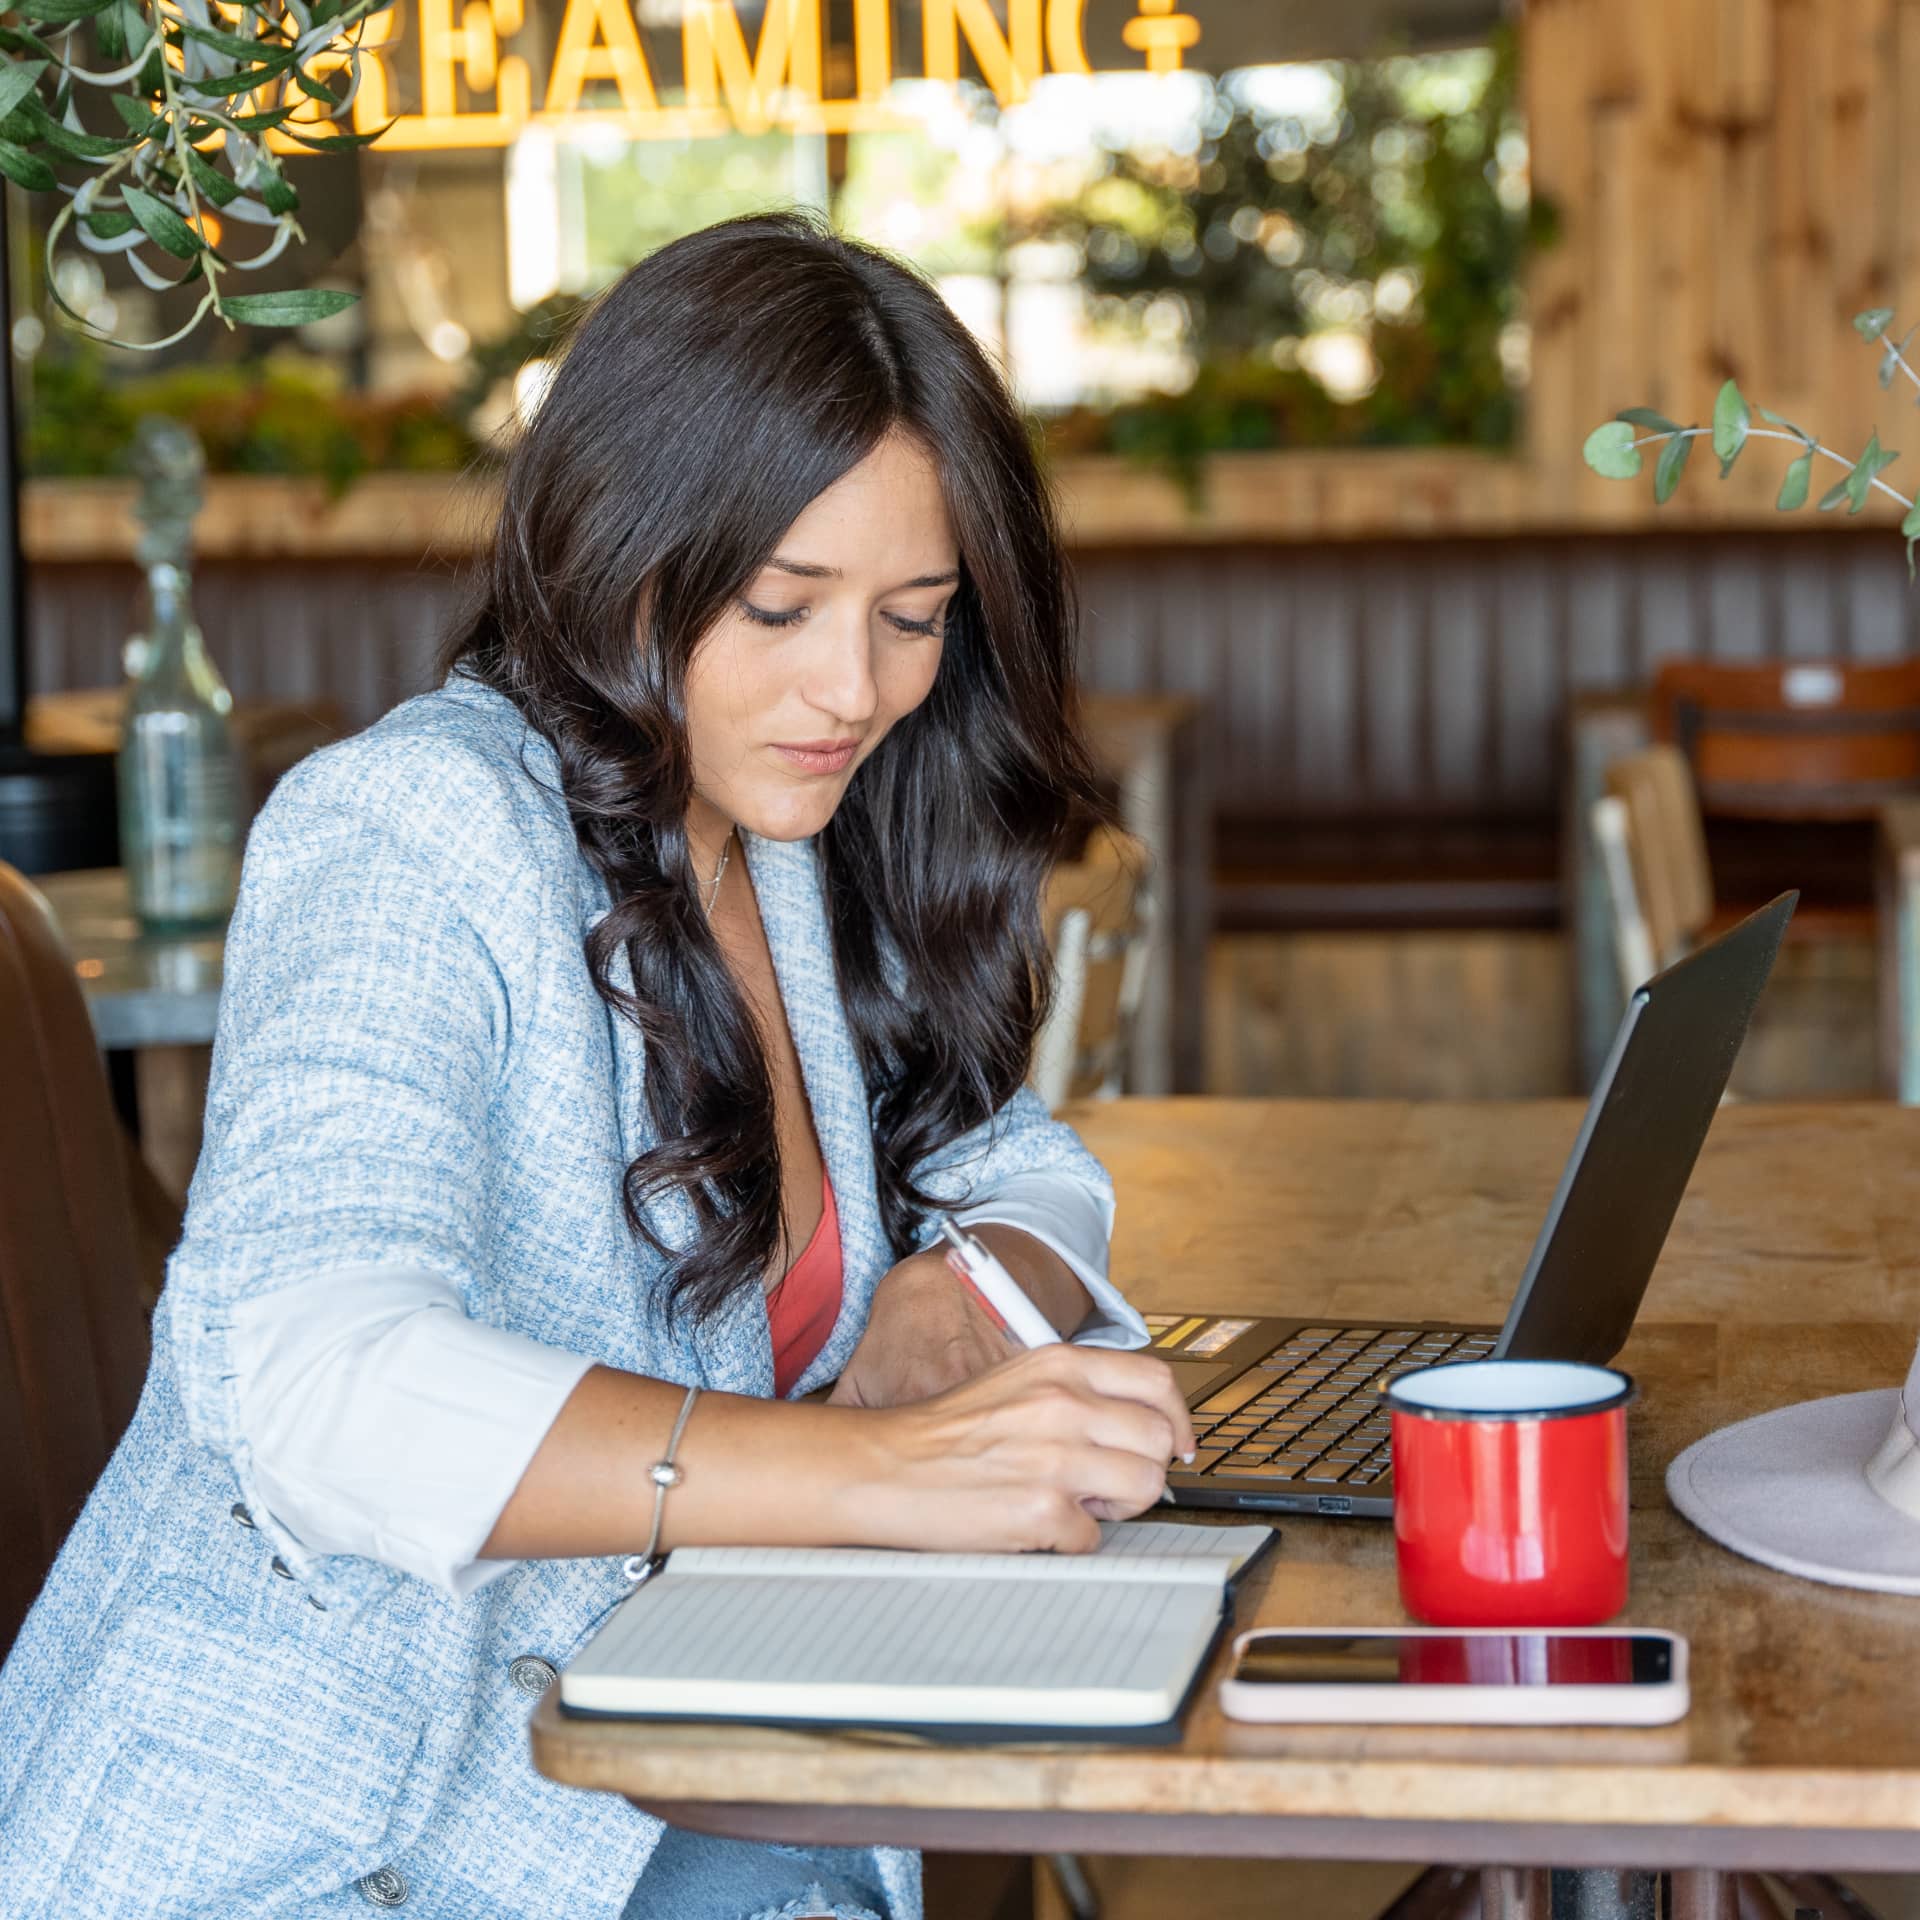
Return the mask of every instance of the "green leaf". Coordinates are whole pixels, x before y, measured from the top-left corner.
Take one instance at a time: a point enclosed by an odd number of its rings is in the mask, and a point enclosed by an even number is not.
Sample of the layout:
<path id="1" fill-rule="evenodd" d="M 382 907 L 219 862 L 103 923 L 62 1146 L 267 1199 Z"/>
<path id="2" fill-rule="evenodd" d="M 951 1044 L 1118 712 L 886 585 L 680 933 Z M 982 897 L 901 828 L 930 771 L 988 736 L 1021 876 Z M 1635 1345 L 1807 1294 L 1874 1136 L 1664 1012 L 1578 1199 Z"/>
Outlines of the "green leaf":
<path id="1" fill-rule="evenodd" d="M 1910 582 L 1915 578 L 1915 545 L 1920 542 L 1920 502 L 1909 511 L 1903 520 L 1900 531 L 1906 538 Z"/>
<path id="2" fill-rule="evenodd" d="M 1667 442 L 1656 465 L 1654 493 L 1656 504 L 1665 504 L 1677 487 L 1683 473 L 1694 442 L 1691 436 L 1677 432 Z"/>
<path id="3" fill-rule="evenodd" d="M 1728 379 L 1716 399 L 1713 427 L 1713 445 L 1716 456 L 1721 460 L 1721 477 L 1725 478 L 1746 442 L 1750 426 L 1750 416 L 1747 404 L 1735 380 Z"/>
<path id="4" fill-rule="evenodd" d="M 1640 452 L 1633 444 L 1634 436 L 1632 426 L 1616 419 L 1593 430 L 1584 444 L 1583 457 L 1590 468 L 1603 477 L 1611 479 L 1631 479 L 1640 473 L 1643 464 Z"/>
<path id="5" fill-rule="evenodd" d="M 291 77 L 299 90 L 309 98 L 330 108 L 339 107 L 341 95 L 329 88 L 324 81 L 312 78 L 303 71 L 296 68 Z"/>
<path id="6" fill-rule="evenodd" d="M 1796 511 L 1804 506 L 1809 496 L 1813 455 L 1810 451 L 1796 458 L 1789 466 L 1784 477 L 1777 502 L 1777 509 L 1784 512 Z"/>
<path id="7" fill-rule="evenodd" d="M 1681 431 L 1679 424 L 1648 408 L 1635 407 L 1622 410 L 1614 417 L 1654 432 L 1673 434 Z"/>
<path id="8" fill-rule="evenodd" d="M 164 118 L 157 116 L 144 101 L 129 95 L 116 93 L 109 96 L 112 105 L 132 132 L 143 138 L 154 138 L 163 134 L 166 126 Z"/>
<path id="9" fill-rule="evenodd" d="M 37 146 L 44 138 L 42 125 L 33 115 L 28 105 L 24 104 L 19 108 L 0 117 L 0 139 L 25 147 Z"/>
<path id="10" fill-rule="evenodd" d="M 127 208 L 146 235 L 166 251 L 182 259 L 193 260 L 201 250 L 202 242 L 176 210 L 143 189 L 128 185 L 122 189 Z"/>
<path id="11" fill-rule="evenodd" d="M 98 238 L 110 240 L 121 237 L 134 228 L 136 223 L 131 214 L 118 209 L 109 208 L 87 213 L 81 217 L 87 226 Z"/>
<path id="12" fill-rule="evenodd" d="M 249 38 L 181 20 L 180 29 L 189 39 L 242 60 L 253 60 L 284 49 L 284 43 L 276 38 Z"/>
<path id="13" fill-rule="evenodd" d="M 384 125 L 373 132 L 350 134 L 327 138 L 309 138 L 290 125 L 283 129 L 287 137 L 315 151 L 326 152 L 366 147 L 381 138 L 395 122 L 398 116 L 394 116 Z"/>
<path id="14" fill-rule="evenodd" d="M 91 159 L 108 158 L 133 148 L 138 143 L 131 137 L 109 138 L 73 130 L 47 112 L 36 98 L 25 103 L 27 110 L 36 116 L 39 136 L 60 151 L 78 158 Z"/>
<path id="15" fill-rule="evenodd" d="M 187 145 L 186 152 L 189 171 L 199 192 L 217 208 L 225 207 L 240 196 L 242 190 L 235 180 L 217 170 L 193 146 Z"/>
<path id="16" fill-rule="evenodd" d="M 280 126 L 298 110 L 298 102 L 258 113 L 230 115 L 231 123 L 246 132 L 257 132 L 269 130 Z"/>
<path id="17" fill-rule="evenodd" d="M 297 326 L 325 318 L 354 304 L 359 298 L 358 293 L 337 289 L 305 289 L 263 294 L 247 294 L 222 297 L 222 308 L 230 316 L 254 326 Z"/>
<path id="18" fill-rule="evenodd" d="M 1816 444 L 1816 439 L 1803 428 L 1763 405 L 1758 411 L 1765 420 L 1771 424 L 1789 431 L 1802 440 L 1810 448 Z"/>
<path id="19" fill-rule="evenodd" d="M 34 191 L 51 191 L 57 187 L 57 177 L 52 168 L 44 159 L 32 154 L 10 141 L 0 140 L 0 172 L 24 188 Z"/>
<path id="20" fill-rule="evenodd" d="M 19 11 L 29 20 L 54 24 L 66 24 L 105 12 L 108 7 L 118 4 L 118 0 L 26 0 Z"/>
<path id="21" fill-rule="evenodd" d="M 294 56 L 290 49 L 281 54 L 274 55 L 250 68 L 225 76 L 204 76 L 188 82 L 176 81 L 176 87 L 187 87 L 202 95 L 217 97 L 228 97 L 246 94 L 257 90 L 286 70 L 292 63 Z"/>
<path id="22" fill-rule="evenodd" d="M 54 63 L 56 57 L 46 42 L 25 27 L 0 28 L 0 48 L 9 52 L 31 54 L 50 64 Z"/>
<path id="23" fill-rule="evenodd" d="M 1864 339 L 1871 341 L 1880 339 L 1894 315 L 1894 309 L 1878 308 L 1858 313 L 1851 323 Z"/>
<path id="24" fill-rule="evenodd" d="M 1882 450 L 1876 432 L 1870 439 L 1868 447 L 1843 483 L 1851 514 L 1858 514 L 1864 506 L 1874 477 L 1899 458 L 1898 452 Z"/>
<path id="25" fill-rule="evenodd" d="M 1832 510 L 1848 498 L 1850 474 L 1836 483 L 1823 495 L 1818 504 L 1818 511 L 1825 512 Z"/>
<path id="26" fill-rule="evenodd" d="M 270 213 L 280 215 L 296 211 L 300 203 L 298 191 L 276 171 L 262 180 L 256 190 L 260 199 Z"/>
<path id="27" fill-rule="evenodd" d="M 8 114 L 34 92 L 39 77 L 46 69 L 46 62 L 7 62 L 4 72 L 0 72 L 0 115 Z"/>

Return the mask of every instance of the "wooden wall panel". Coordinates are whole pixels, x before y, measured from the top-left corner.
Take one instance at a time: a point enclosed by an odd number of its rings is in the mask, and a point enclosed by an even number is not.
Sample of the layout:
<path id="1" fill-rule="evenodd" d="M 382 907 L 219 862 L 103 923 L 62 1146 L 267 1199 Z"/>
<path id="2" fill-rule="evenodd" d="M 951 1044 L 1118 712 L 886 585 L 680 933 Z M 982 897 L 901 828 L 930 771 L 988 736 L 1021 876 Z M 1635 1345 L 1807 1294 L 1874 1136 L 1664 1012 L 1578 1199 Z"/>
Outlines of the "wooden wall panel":
<path id="1" fill-rule="evenodd" d="M 1909 589 L 1899 545 L 1867 534 L 1812 532 L 1796 535 L 1656 535 L 1469 543 L 1396 542 L 1311 550 L 1235 549 L 1217 553 L 1203 586 L 1161 554 L 1089 552 L 1077 558 L 1087 616 L 1082 665 L 1088 685 L 1115 692 L 1176 687 L 1204 697 L 1217 804 L 1222 815 L 1330 821 L 1547 820 L 1556 810 L 1564 760 L 1564 717 L 1573 694 L 1644 687 L 1662 659 L 1695 654 L 1731 660 L 1882 658 L 1920 651 L 1920 600 Z"/>
<path id="2" fill-rule="evenodd" d="M 1587 475 L 1576 456 L 1587 431 L 1621 407 L 1647 403 L 1686 423 L 1705 423 L 1725 377 L 1851 457 L 1877 426 L 1889 445 L 1913 442 L 1906 465 L 1920 469 L 1920 440 L 1903 396 L 1876 388 L 1877 357 L 1849 325 L 1856 311 L 1888 303 L 1920 322 L 1920 5 L 1913 0 L 1528 0 L 1524 66 L 1536 187 L 1561 207 L 1565 239 L 1536 264 L 1532 286 L 1534 373 L 1525 461 L 1538 485 L 1534 512 L 1573 524 L 1618 525 L 1645 519 L 1645 493 Z M 1769 510 L 1790 450 L 1754 447 L 1724 484 L 1699 449 L 1677 504 L 1691 521 L 1747 522 Z"/>
<path id="3" fill-rule="evenodd" d="M 1207 708 L 1205 747 L 1222 815 L 1308 821 L 1547 821 L 1557 808 L 1570 697 L 1644 686 L 1661 659 L 1696 653 L 1732 660 L 1841 657 L 1880 659 L 1920 651 L 1920 600 L 1909 587 L 1899 544 L 1861 531 L 1772 536 L 1672 534 L 1473 542 L 1410 541 L 1318 547 L 1087 551 L 1076 558 L 1085 612 L 1082 658 L 1086 683 L 1101 690 L 1192 692 Z M 195 602 L 212 651 L 238 698 L 331 696 L 358 727 L 431 681 L 434 653 L 452 610 L 452 576 L 441 571 L 333 564 L 265 569 L 221 561 L 197 569 Z M 32 684 L 47 689 L 112 684 L 135 601 L 131 568 L 38 566 L 28 578 Z"/>

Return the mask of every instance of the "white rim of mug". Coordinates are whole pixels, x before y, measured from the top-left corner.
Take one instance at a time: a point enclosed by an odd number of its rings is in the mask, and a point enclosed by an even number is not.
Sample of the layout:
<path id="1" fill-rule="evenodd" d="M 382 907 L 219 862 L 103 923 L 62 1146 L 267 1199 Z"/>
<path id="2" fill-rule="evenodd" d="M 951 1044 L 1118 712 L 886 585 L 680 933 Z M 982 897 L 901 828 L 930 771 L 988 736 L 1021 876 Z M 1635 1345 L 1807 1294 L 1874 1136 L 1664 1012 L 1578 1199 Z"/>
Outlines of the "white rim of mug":
<path id="1" fill-rule="evenodd" d="M 1638 1388 L 1631 1376 L 1616 1368 L 1581 1362 L 1492 1358 L 1483 1360 L 1443 1364 L 1410 1371 L 1391 1382 L 1382 1395 L 1393 1413 L 1430 1421 L 1535 1422 L 1592 1416 L 1622 1408 L 1638 1399 Z M 1522 1367 L 1564 1369 L 1603 1378 L 1613 1385 L 1603 1389 L 1596 1378 L 1595 1397 L 1563 1406 L 1531 1406 L 1504 1408 L 1440 1407 L 1404 1399 L 1402 1390 L 1412 1383 L 1440 1376 L 1483 1376 L 1487 1371 Z"/>

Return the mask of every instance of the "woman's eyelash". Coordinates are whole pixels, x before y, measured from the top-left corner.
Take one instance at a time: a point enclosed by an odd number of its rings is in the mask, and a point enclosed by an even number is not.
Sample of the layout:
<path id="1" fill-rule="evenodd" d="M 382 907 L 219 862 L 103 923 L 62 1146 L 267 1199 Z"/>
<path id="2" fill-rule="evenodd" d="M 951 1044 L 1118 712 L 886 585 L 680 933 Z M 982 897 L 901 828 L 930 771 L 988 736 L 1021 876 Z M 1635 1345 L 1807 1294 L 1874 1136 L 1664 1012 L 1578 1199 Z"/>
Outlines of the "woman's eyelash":
<path id="1" fill-rule="evenodd" d="M 780 611 L 762 609 L 745 600 L 738 603 L 742 612 L 755 624 L 773 628 L 785 628 L 797 624 L 807 610 L 803 607 Z M 887 614 L 887 619 L 901 631 L 918 636 L 934 636 L 941 631 L 940 621 L 917 621 L 895 614 Z"/>
<path id="2" fill-rule="evenodd" d="M 759 608 L 742 599 L 739 603 L 742 612 L 754 623 L 769 627 L 782 628 L 797 624 L 805 611 L 804 607 L 777 612 Z"/>

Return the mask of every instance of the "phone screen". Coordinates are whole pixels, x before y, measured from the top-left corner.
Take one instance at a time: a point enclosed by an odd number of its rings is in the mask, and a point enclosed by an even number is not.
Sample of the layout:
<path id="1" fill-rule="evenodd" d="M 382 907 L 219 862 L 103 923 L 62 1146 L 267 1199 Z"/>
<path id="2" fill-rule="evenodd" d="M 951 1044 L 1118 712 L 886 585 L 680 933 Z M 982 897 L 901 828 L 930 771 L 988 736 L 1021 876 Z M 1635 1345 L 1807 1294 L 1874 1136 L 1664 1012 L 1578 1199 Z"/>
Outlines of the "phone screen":
<path id="1" fill-rule="evenodd" d="M 1578 1636 L 1543 1633 L 1453 1635 L 1295 1634 L 1272 1632 L 1253 1635 L 1239 1656 L 1233 1679 L 1256 1686 L 1346 1685 L 1403 1686 L 1439 1685 L 1493 1688 L 1664 1684 L 1672 1678 L 1672 1645 L 1665 1637 L 1631 1634 Z"/>

